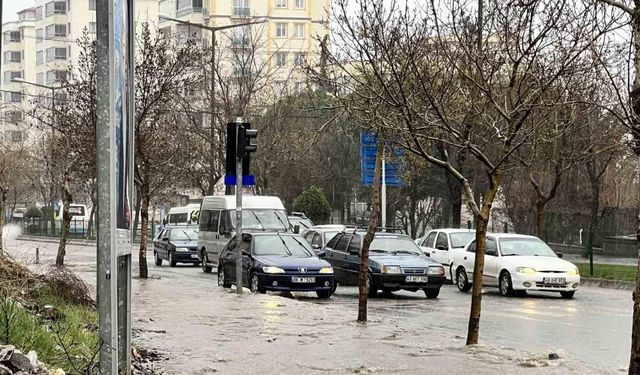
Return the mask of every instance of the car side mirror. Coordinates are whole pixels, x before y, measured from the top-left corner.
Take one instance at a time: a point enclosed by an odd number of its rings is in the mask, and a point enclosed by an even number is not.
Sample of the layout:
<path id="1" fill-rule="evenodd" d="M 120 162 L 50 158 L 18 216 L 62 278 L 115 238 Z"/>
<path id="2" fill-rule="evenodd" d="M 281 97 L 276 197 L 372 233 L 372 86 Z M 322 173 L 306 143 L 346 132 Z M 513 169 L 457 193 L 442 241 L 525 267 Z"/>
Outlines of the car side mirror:
<path id="1" fill-rule="evenodd" d="M 165 237 L 161 239 L 163 240 L 161 241 L 168 242 L 169 240 L 169 238 Z"/>
<path id="2" fill-rule="evenodd" d="M 317 253 L 316 256 L 320 258 L 322 258 L 326 257 L 326 253 L 325 251 L 321 251 Z"/>
<path id="3" fill-rule="evenodd" d="M 563 258 L 563 253 L 559 251 L 556 251 L 556 255 L 560 258 Z"/>

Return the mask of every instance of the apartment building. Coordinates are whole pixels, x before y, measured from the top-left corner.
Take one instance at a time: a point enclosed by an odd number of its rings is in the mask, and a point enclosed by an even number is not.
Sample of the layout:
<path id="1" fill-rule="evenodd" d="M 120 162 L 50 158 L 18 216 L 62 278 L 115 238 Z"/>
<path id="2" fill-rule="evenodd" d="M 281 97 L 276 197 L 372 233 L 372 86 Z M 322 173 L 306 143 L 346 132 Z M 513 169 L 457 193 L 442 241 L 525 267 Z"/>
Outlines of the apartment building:
<path id="1" fill-rule="evenodd" d="M 2 76 L 3 104 L 1 110 L 0 123 L 5 135 L 9 134 L 16 141 L 25 135 L 24 131 L 33 127 L 28 126 L 32 120 L 24 116 L 32 105 L 34 96 L 52 95 L 52 89 L 19 82 L 12 82 L 12 79 L 21 78 L 29 82 L 55 88 L 67 75 L 70 68 L 76 60 L 80 51 L 77 42 L 85 30 L 94 38 L 96 33 L 96 0 L 36 0 L 34 7 L 22 10 L 18 14 L 20 20 L 3 24 L 4 38 L 2 60 Z M 158 0 L 135 0 L 136 21 L 139 26 L 145 21 L 156 23 L 158 16 Z"/>
<path id="2" fill-rule="evenodd" d="M 159 0 L 159 11 L 161 15 L 192 23 L 216 27 L 262 20 L 263 24 L 253 26 L 251 35 L 247 35 L 246 28 L 231 29 L 216 35 L 218 48 L 229 48 L 224 43 L 231 40 L 232 47 L 257 47 L 261 56 L 265 61 L 265 65 L 271 72 L 269 86 L 276 95 L 300 91 L 305 84 L 306 78 L 299 67 L 305 62 L 312 64 L 318 60 L 320 49 L 319 39 L 330 34 L 328 15 L 331 5 L 331 0 Z M 205 44 L 210 43 L 211 32 L 173 21 L 160 19 L 159 26 L 164 33 L 199 39 Z M 242 73 L 242 67 L 232 66 L 234 73 Z M 233 65 L 238 59 L 228 58 L 228 63 Z M 259 38 L 261 42 L 253 43 L 250 38 Z"/>

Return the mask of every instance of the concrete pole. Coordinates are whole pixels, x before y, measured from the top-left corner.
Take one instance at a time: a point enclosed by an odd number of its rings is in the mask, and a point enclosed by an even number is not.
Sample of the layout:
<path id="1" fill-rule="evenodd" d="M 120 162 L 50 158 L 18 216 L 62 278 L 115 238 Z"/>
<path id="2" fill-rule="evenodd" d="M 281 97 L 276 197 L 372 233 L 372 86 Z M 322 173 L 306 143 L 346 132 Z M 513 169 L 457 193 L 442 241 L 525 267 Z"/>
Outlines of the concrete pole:
<path id="1" fill-rule="evenodd" d="M 381 225 L 383 228 L 386 227 L 386 208 L 387 204 L 386 189 L 386 173 L 385 156 L 384 151 L 385 147 L 382 147 L 382 152 L 381 163 L 382 161 L 381 170 L 381 210 Z M 378 142 L 384 142 L 384 139 L 378 139 Z"/>
<path id="2" fill-rule="evenodd" d="M 242 294 L 243 285 L 242 280 L 242 198 L 243 188 L 242 181 L 243 175 L 242 164 L 243 156 L 239 152 L 236 156 L 236 250 L 236 291 L 238 294 Z M 243 145 L 238 145 L 239 139 L 239 132 L 242 125 L 242 118 L 238 117 L 236 120 L 236 142 L 238 150 L 243 149 Z"/>

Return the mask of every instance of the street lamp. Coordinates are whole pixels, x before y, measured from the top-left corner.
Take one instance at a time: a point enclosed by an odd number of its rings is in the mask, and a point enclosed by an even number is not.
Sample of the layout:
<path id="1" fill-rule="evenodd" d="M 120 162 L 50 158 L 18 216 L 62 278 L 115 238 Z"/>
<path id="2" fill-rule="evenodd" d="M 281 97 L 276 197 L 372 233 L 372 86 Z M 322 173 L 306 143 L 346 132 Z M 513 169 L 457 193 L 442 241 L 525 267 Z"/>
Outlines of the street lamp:
<path id="1" fill-rule="evenodd" d="M 55 218 L 54 205 L 55 185 L 53 179 L 54 174 L 53 169 L 53 162 L 55 142 L 55 93 L 57 89 L 62 89 L 70 86 L 62 86 L 58 87 L 41 84 L 28 81 L 21 78 L 12 78 L 10 82 L 26 84 L 46 89 L 51 90 L 52 94 L 52 112 L 51 116 L 52 120 L 51 135 L 51 153 L 50 157 L 52 162 L 50 168 L 52 187 L 50 204 L 51 208 L 51 220 L 52 234 L 55 238 Z"/>
<path id="2" fill-rule="evenodd" d="M 267 19 L 260 19 L 249 22 L 219 26 L 216 27 L 204 25 L 181 20 L 163 15 L 159 15 L 159 19 L 164 20 L 171 21 L 197 28 L 204 29 L 210 31 L 212 35 L 211 56 L 211 86 L 210 109 L 210 143 L 209 147 L 210 155 L 209 188 L 209 193 L 213 193 L 215 185 L 217 181 L 214 181 L 214 172 L 213 168 L 215 156 L 217 150 L 214 144 L 215 134 L 215 80 L 216 62 L 215 58 L 216 36 L 216 32 L 229 29 L 260 24 L 267 22 Z"/>

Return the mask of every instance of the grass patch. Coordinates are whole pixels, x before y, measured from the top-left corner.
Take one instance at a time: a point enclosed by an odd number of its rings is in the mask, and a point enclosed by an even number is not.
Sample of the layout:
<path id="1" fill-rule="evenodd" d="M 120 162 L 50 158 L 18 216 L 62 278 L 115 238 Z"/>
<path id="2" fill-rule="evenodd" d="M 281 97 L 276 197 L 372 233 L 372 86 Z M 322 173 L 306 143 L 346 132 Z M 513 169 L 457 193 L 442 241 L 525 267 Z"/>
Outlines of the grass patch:
<path id="1" fill-rule="evenodd" d="M 37 351 L 38 359 L 51 369 L 60 368 L 69 373 L 96 374 L 95 364 L 99 348 L 98 315 L 95 307 L 89 304 L 82 304 L 62 296 L 58 291 L 60 285 L 45 278 L 33 278 L 26 280 L 22 278 L 9 280 L 0 276 L 0 345 L 13 345 L 22 352 Z M 44 306 L 54 306 L 53 310 L 45 309 Z"/>
<path id="2" fill-rule="evenodd" d="M 636 266 L 626 265 L 594 264 L 594 271 L 592 276 L 590 273 L 590 267 L 589 263 L 575 263 L 580 271 L 580 275 L 584 277 L 593 277 L 611 280 L 628 281 L 635 281 L 637 270 Z"/>

